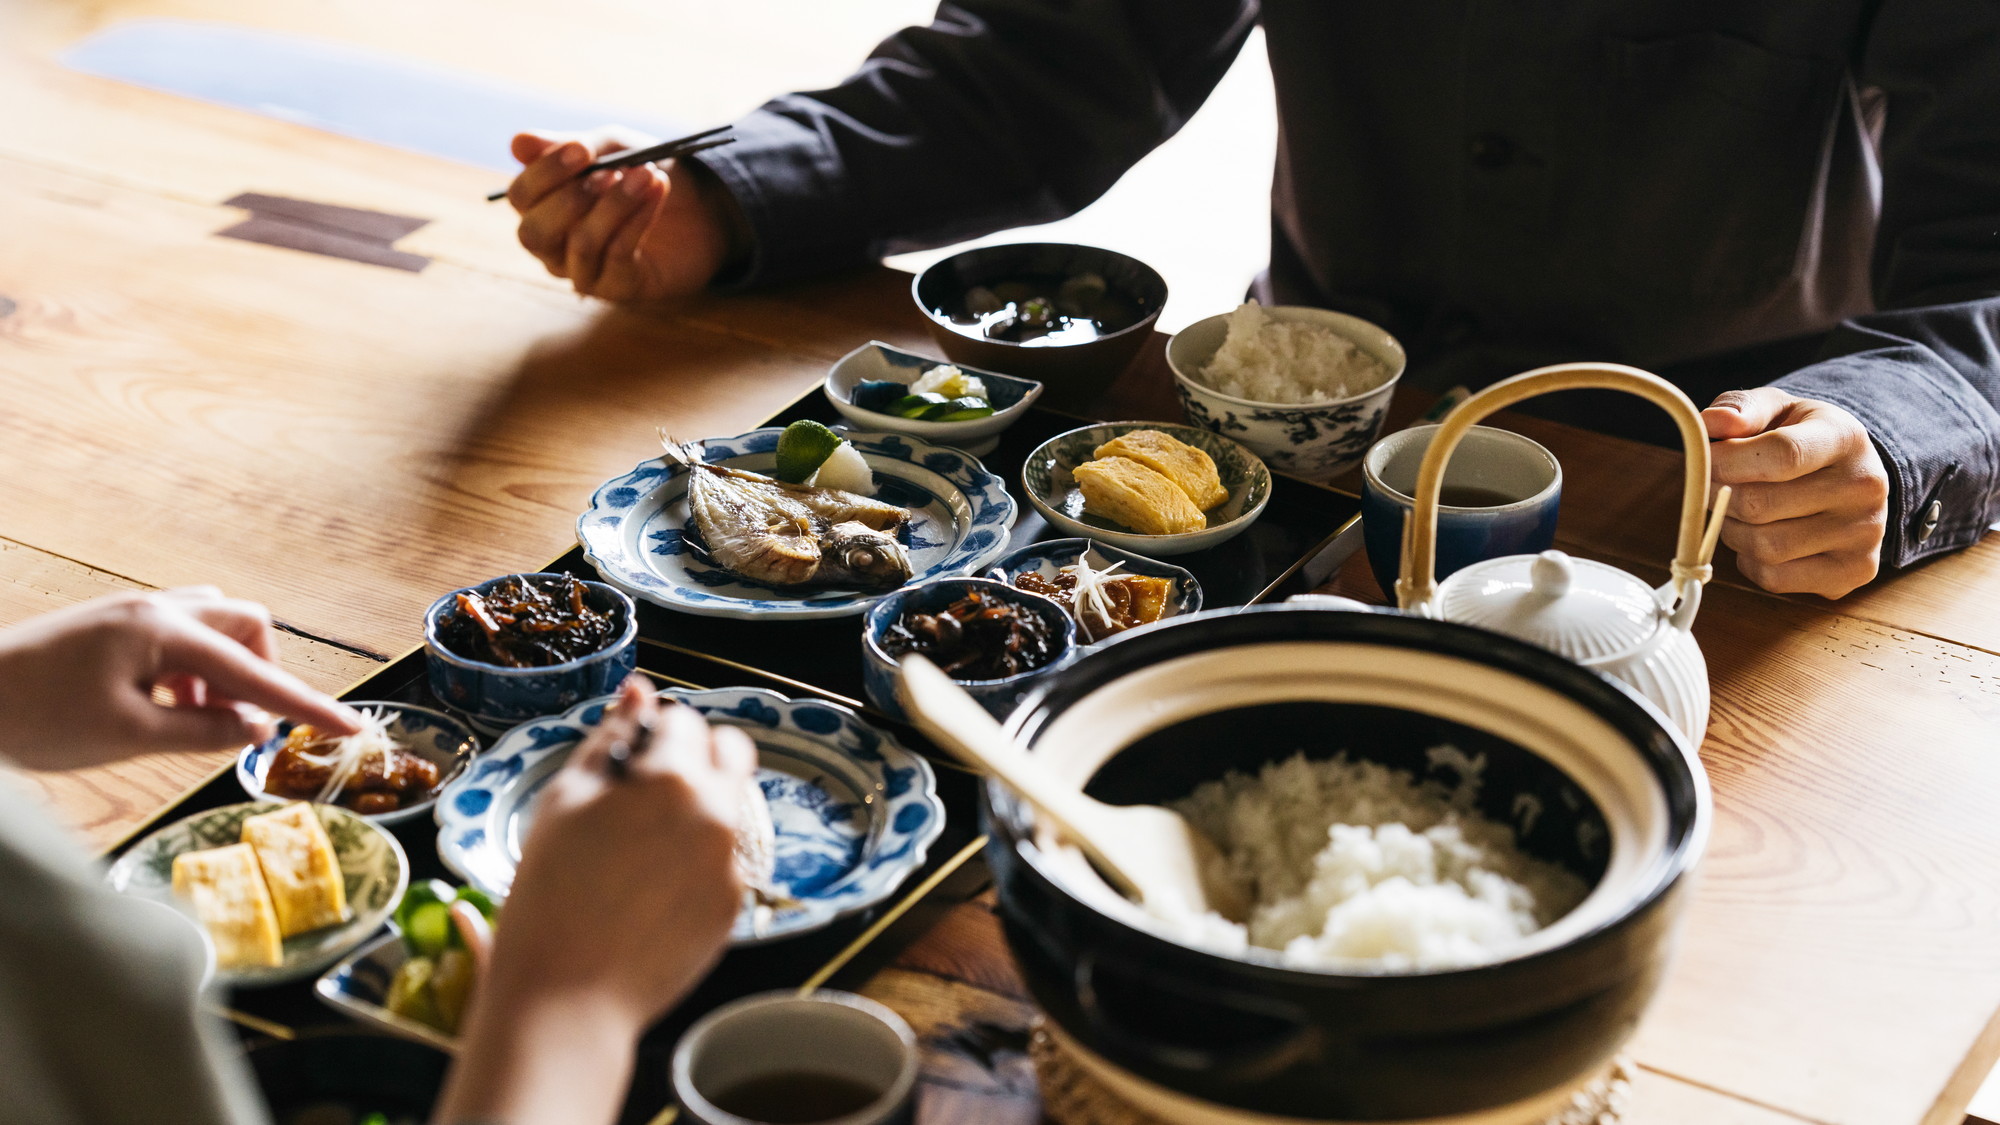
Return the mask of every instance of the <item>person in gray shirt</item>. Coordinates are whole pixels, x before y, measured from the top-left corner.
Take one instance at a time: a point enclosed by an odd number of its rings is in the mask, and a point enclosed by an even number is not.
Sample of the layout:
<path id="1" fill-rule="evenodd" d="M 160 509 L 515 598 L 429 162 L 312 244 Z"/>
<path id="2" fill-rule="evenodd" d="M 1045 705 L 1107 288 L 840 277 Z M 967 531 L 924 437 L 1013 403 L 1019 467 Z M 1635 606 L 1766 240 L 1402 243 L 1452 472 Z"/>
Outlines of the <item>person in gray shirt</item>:
<path id="1" fill-rule="evenodd" d="M 777 98 L 735 124 L 739 142 L 670 166 L 566 180 L 605 144 L 523 134 L 513 149 L 526 166 L 511 190 L 523 245 L 580 292 L 630 302 L 793 279 L 1073 213 L 1193 115 L 1258 22 L 1265 27 L 1281 131 L 1272 194 L 1272 261 L 1252 289 L 1262 301 L 1335 307 L 1376 321 L 1405 342 L 1417 385 L 1480 384 L 1542 363 L 1608 359 L 1662 371 L 1705 402 L 1718 482 L 1737 486 L 1724 536 L 1745 574 L 1770 589 L 1841 596 L 1890 569 L 1975 542 L 1993 521 L 2000 459 L 2000 8 L 1927 0 L 1628 0 L 1578 5 L 1485 2 L 1331 3 L 1321 0 L 948 0 L 931 24 L 894 34 L 841 86 Z"/>
<path id="2" fill-rule="evenodd" d="M 721 953 L 743 892 L 732 859 L 742 793 L 754 770 L 755 748 L 740 730 L 710 727 L 689 707 L 662 708 L 642 677 L 633 678 L 547 788 L 488 961 L 483 965 L 435 1121 L 495 1125 L 614 1121 L 628 1085 L 635 1044 L 643 1029 L 689 991 Z M 184 921 L 105 887 L 102 870 L 0 770 L 0 1117 L 13 1125 L 260 1125 L 268 1119 L 240 1057 L 198 1003 L 204 967 L 174 931 Z M 358 729 L 353 712 L 278 669 L 271 620 L 264 608 L 205 587 L 98 599 L 0 630 L 0 763 L 55 770 L 114 761 L 142 751 L 215 749 L 269 737 L 271 711 L 344 733 Z M 627 769 L 604 768 L 614 742 L 630 750 Z"/>

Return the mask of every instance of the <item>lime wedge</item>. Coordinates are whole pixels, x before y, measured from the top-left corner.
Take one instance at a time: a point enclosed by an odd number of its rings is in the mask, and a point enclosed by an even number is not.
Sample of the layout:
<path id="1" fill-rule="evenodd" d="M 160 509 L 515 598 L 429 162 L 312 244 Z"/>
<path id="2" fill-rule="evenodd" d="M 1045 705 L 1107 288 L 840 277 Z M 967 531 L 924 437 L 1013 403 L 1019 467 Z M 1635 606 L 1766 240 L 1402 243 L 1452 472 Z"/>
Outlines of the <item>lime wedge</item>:
<path id="1" fill-rule="evenodd" d="M 776 449 L 775 476 L 789 483 L 805 483 L 843 441 L 839 435 L 821 423 L 809 420 L 799 420 L 788 425 L 780 437 Z"/>

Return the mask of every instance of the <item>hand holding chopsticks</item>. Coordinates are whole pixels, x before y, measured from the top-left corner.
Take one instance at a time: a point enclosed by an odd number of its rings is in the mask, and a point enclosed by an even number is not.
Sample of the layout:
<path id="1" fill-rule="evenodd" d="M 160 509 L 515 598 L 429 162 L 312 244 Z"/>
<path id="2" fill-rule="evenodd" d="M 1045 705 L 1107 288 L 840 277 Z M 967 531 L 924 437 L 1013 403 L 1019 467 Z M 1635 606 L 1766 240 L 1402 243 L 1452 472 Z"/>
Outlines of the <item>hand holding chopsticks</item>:
<path id="1" fill-rule="evenodd" d="M 723 125 L 694 134 L 642 148 L 623 150 L 602 156 L 578 171 L 572 179 L 581 179 L 599 171 L 624 169 L 662 161 L 733 143 L 736 138 L 725 135 L 733 126 Z M 487 195 L 487 202 L 497 201 L 507 196 L 509 190 L 504 188 Z"/>

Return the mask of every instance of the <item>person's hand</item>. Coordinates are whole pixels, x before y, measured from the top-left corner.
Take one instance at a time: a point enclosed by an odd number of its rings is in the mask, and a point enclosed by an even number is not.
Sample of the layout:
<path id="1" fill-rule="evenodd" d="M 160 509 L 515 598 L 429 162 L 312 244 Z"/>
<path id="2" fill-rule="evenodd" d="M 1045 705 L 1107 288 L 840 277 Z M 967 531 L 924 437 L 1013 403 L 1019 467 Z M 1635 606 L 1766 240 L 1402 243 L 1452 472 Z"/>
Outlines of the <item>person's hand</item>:
<path id="1" fill-rule="evenodd" d="M 273 712 L 343 734 L 359 729 L 353 711 L 278 668 L 270 614 L 256 603 L 227 598 L 211 586 L 102 598 L 33 618 L 0 632 L 0 754 L 32 768 L 72 768 L 157 750 L 212 750 L 271 737 Z"/>
<path id="2" fill-rule="evenodd" d="M 693 708 L 661 707 L 644 680 L 636 675 L 544 791 L 496 932 L 491 963 L 473 995 L 461 1048 L 437 1120 L 610 1121 L 624 1091 L 634 1043 L 645 1027 L 687 993 L 720 955 L 744 895 L 733 857 L 735 834 L 757 755 L 749 738 L 734 727 L 710 728 Z M 630 749 L 626 776 L 614 778 L 606 766 L 617 742 Z"/>
<path id="3" fill-rule="evenodd" d="M 1888 473 L 1865 426 L 1849 412 L 1829 402 L 1796 397 L 1772 386 L 1723 393 L 1702 414 L 1711 443 L 1713 485 L 1732 485 L 1733 494 L 1720 540 L 1736 552 L 1739 570 L 1758 585 L 1777 593 L 1813 593 L 1829 598 L 1841 597 L 1876 577 L 1888 515 Z"/>
<path id="4" fill-rule="evenodd" d="M 582 138 L 524 133 L 513 138 L 512 153 L 525 166 L 508 189 L 508 200 L 520 214 L 519 240 L 554 276 L 569 280 L 577 293 L 616 302 L 639 302 L 690 295 L 701 291 L 723 266 L 730 252 L 730 226 L 714 189 L 702 176 L 677 162 L 595 173 L 578 182 L 574 175 L 598 156 L 648 143 L 644 137 L 602 130 Z"/>

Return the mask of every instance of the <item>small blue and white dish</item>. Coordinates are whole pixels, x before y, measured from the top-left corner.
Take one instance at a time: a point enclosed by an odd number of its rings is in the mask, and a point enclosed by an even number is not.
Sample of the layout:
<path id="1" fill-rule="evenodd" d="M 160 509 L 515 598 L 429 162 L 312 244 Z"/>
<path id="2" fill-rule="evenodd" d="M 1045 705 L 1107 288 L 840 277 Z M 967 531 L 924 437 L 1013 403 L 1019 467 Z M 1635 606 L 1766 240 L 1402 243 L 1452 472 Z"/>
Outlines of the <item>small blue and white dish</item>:
<path id="1" fill-rule="evenodd" d="M 1022 486 L 1032 506 L 1054 527 L 1073 536 L 1086 537 L 1151 557 L 1185 554 L 1219 545 L 1248 529 L 1262 514 L 1272 491 L 1271 470 L 1241 443 L 1198 427 L 1162 422 L 1124 421 L 1084 426 L 1049 438 L 1028 455 L 1022 469 Z M 1228 499 L 1206 513 L 1208 525 L 1203 529 L 1172 534 L 1143 534 L 1089 511 L 1073 475 L 1074 467 L 1093 459 L 1095 448 L 1133 430 L 1156 430 L 1204 452 L 1212 459 Z"/>
<path id="2" fill-rule="evenodd" d="M 410 955 L 401 935 L 392 930 L 355 950 L 317 979 L 313 990 L 324 1004 L 364 1024 L 445 1051 L 456 1051 L 456 1039 L 442 1031 L 387 1009 L 388 992 L 396 975 Z"/>
<path id="3" fill-rule="evenodd" d="M 1170 579 L 1175 585 L 1159 620 L 1195 613 L 1203 607 L 1203 596 L 1199 581 L 1185 568 L 1156 560 L 1087 538 L 1067 538 L 1033 543 L 1015 550 L 1003 558 L 988 572 L 990 577 L 1012 586 L 1021 575 L 1033 573 L 1053 583 L 1063 567 L 1076 565 L 1080 558 L 1099 571 L 1118 565 L 1118 573 Z M 1079 642 L 1087 649 L 1110 638 L 1090 639 L 1088 630 L 1079 624 Z"/>
<path id="4" fill-rule="evenodd" d="M 1040 382 L 954 364 L 967 375 L 979 378 L 986 387 L 993 413 L 987 417 L 957 422 L 908 419 L 864 407 L 857 400 L 857 391 L 865 384 L 912 384 L 931 369 L 949 362 L 902 351 L 876 340 L 853 350 L 832 366 L 824 382 L 824 393 L 841 416 L 858 429 L 906 434 L 934 443 L 953 446 L 979 457 L 991 452 L 998 444 L 998 435 L 1025 414 L 1044 389 Z"/>
<path id="5" fill-rule="evenodd" d="M 606 581 L 640 599 L 692 614 L 751 620 L 797 620 L 857 615 L 884 595 L 878 591 L 779 588 L 743 579 L 700 558 L 690 549 L 686 470 L 657 457 L 598 487 L 576 527 L 586 557 Z M 1002 481 L 965 452 L 898 434 L 848 433 L 844 435 L 876 474 L 877 498 L 910 509 L 912 516 L 902 533 L 913 569 L 912 581 L 979 572 L 1006 551 L 1016 508 Z M 776 467 L 775 449 L 783 428 L 769 427 L 730 437 L 696 442 L 708 462 L 768 474 Z"/>
<path id="6" fill-rule="evenodd" d="M 861 639 L 864 693 L 872 705 L 887 717 L 907 723 L 910 719 L 896 695 L 897 659 L 884 646 L 891 626 L 907 612 L 935 613 L 976 591 L 1033 609 L 1060 639 L 1056 656 L 1048 664 L 1000 680 L 953 680 L 997 719 L 1004 721 L 1019 701 L 1043 679 L 1072 661 L 1078 649 L 1075 622 L 1059 604 L 1044 596 L 1017 589 L 1007 583 L 986 577 L 942 578 L 899 590 L 876 604 L 866 618 Z"/>
<path id="7" fill-rule="evenodd" d="M 776 828 L 776 889 L 792 899 L 761 922 L 744 909 L 731 932 L 732 946 L 758 945 L 811 932 L 887 899 L 923 862 L 928 848 L 942 830 L 945 815 L 930 764 L 844 707 L 812 700 L 796 700 L 762 689 L 736 688 L 712 690 L 665 690 L 660 698 L 692 705 L 711 722 L 738 726 L 758 745 L 759 779 Z M 609 699 L 595 699 L 556 716 L 524 723 L 506 734 L 441 796 L 436 807 L 439 857 L 467 883 L 499 900 L 508 893 L 531 825 L 536 796 L 590 727 L 600 721 Z"/>
<path id="8" fill-rule="evenodd" d="M 393 701 L 350 701 L 348 705 L 357 709 L 381 708 L 389 718 L 389 734 L 403 748 L 437 765 L 441 780 L 430 798 L 388 812 L 356 815 L 379 824 L 396 824 L 413 819 L 433 808 L 437 794 L 454 778 L 477 753 L 480 745 L 472 730 L 451 715 L 425 707 Z M 262 743 L 248 746 L 239 754 L 236 766 L 237 781 L 251 798 L 258 801 L 284 803 L 297 799 L 270 794 L 264 787 L 271 766 L 293 725 L 286 721 L 274 737 Z"/>
<path id="9" fill-rule="evenodd" d="M 425 616 L 426 660 L 430 687 L 434 695 L 483 734 L 494 737 L 526 720 L 555 714 L 586 700 L 613 692 L 636 668 L 637 614 L 633 602 L 623 591 L 604 583 L 583 581 L 590 608 L 614 614 L 620 622 L 613 641 L 601 650 L 561 664 L 528 668 L 509 667 L 470 659 L 451 651 L 441 640 L 438 632 L 460 593 L 489 593 L 498 583 L 514 578 L 554 580 L 565 576 L 540 572 L 502 576 L 444 595 L 431 605 Z"/>

